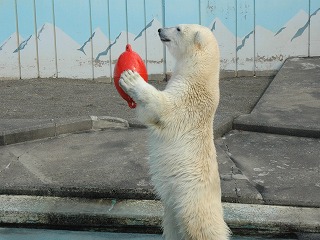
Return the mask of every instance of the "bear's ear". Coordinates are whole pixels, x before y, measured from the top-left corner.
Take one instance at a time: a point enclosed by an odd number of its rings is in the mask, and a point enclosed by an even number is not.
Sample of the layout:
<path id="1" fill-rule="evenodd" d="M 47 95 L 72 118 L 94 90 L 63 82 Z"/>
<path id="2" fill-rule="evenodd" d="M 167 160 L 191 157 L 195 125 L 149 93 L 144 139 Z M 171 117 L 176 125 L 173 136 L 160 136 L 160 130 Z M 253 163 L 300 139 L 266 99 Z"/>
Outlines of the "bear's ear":
<path id="1" fill-rule="evenodd" d="M 202 35 L 204 34 L 199 31 L 197 31 L 195 35 L 194 41 L 196 46 L 198 49 L 202 49 L 205 45 L 206 44 L 205 37 Z"/>

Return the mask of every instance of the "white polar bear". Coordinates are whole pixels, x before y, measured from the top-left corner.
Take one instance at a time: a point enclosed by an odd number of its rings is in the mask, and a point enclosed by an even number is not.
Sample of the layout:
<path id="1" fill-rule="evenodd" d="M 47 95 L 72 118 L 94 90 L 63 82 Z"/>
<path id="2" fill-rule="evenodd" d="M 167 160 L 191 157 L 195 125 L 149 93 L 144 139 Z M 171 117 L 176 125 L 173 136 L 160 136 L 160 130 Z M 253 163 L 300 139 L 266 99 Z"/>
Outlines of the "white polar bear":
<path id="1" fill-rule="evenodd" d="M 163 222 L 163 229 L 165 240 L 224 240 L 229 238 L 229 230 L 223 219 L 223 211 L 221 201 L 221 192 L 216 153 L 213 140 L 213 119 L 219 100 L 219 49 L 215 38 L 208 28 L 198 25 L 180 25 L 176 27 L 159 29 L 159 36 L 176 59 L 176 64 L 171 78 L 164 91 L 159 91 L 142 79 L 139 74 L 130 70 L 121 74 L 120 85 L 127 94 L 131 96 L 137 104 L 137 111 L 139 119 L 148 126 L 150 135 L 149 143 L 150 151 L 150 170 L 153 184 L 163 203 L 165 211 Z"/>

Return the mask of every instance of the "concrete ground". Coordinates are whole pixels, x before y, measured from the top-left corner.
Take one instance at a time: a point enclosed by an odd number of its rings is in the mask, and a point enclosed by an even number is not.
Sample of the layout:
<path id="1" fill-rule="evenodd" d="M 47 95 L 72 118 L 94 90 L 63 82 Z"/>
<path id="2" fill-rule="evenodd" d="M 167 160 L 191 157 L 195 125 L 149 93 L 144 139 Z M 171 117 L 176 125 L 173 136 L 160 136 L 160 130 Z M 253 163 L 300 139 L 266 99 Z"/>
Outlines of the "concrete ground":
<path id="1" fill-rule="evenodd" d="M 28 229 L 22 229 L 0 228 L 0 235 L 2 240 L 25 240 L 27 235 L 28 239 L 37 240 L 44 240 L 42 239 L 51 240 L 130 240 L 134 239 L 139 240 L 160 240 L 162 239 L 160 234 L 150 234 L 128 233 L 119 233 L 101 232 L 77 231 L 55 230 Z M 258 236 L 232 236 L 231 240 L 315 240 L 319 239 L 319 235 L 313 234 L 294 234 L 288 235 L 276 236 L 272 235 Z"/>
<path id="2" fill-rule="evenodd" d="M 126 119 L 133 126 L 142 126 L 136 118 L 135 111 L 129 108 L 127 104 L 120 96 L 113 85 L 86 80 L 54 79 L 31 79 L 29 80 L 18 80 L 0 81 L 0 96 L 4 101 L 0 101 L 0 132 L 5 131 L 36 126 L 42 123 L 66 119 L 74 119 L 92 116 L 111 116 Z M 221 134 L 231 129 L 233 119 L 241 114 L 250 113 L 252 109 L 261 96 L 272 79 L 270 77 L 248 78 L 233 78 L 221 80 L 220 88 L 221 90 L 221 98 L 219 108 L 216 115 L 215 130 L 217 134 Z M 166 82 L 160 82 L 150 81 L 150 83 L 160 90 L 164 89 Z"/>
<path id="3" fill-rule="evenodd" d="M 124 207 L 121 219 L 112 215 L 123 199 L 129 199 L 134 206 L 156 199 L 148 173 L 148 161 L 146 130 L 136 119 L 134 113 L 119 96 L 112 85 L 87 81 L 43 79 L 0 82 L 0 97 L 5 100 L 0 102 L 0 150 L 0 189 L 2 208 L 0 212 L 0 224 L 10 224 L 69 227 L 75 217 L 84 216 L 86 227 L 104 227 L 93 225 L 96 220 L 108 226 L 117 222 L 119 226 L 126 227 L 131 222 L 135 228 L 144 226 L 145 222 L 135 222 L 142 216 L 127 216 L 128 209 Z M 320 124 L 320 58 L 296 58 L 288 60 L 272 82 L 270 78 L 241 78 L 221 80 L 221 102 L 214 122 L 215 140 L 219 164 L 223 199 L 228 224 L 234 229 L 271 230 L 275 232 L 320 232 L 320 169 Z M 63 213 L 68 212 L 65 208 L 59 209 L 57 203 L 70 204 L 71 209 L 77 206 L 93 206 L 93 211 Z M 161 216 L 149 207 L 146 212 L 148 222 L 152 222 L 152 227 L 159 228 Z M 96 214 L 102 211 L 98 204 L 105 208 L 109 206 L 110 211 L 102 216 Z M 101 199 L 111 199 L 106 206 L 95 203 Z M 163 90 L 165 83 L 153 83 L 158 88 Z M 283 206 L 286 210 L 280 210 L 277 206 Z M 252 222 L 255 216 L 262 217 Z M 152 216 L 157 216 L 156 221 L 152 220 Z M 107 118 L 94 116 L 112 116 Z M 86 205 L 80 205 L 87 201 Z"/>
<path id="4" fill-rule="evenodd" d="M 157 234 L 150 234 L 128 233 L 119 233 L 99 232 L 77 231 L 55 230 L 28 229 L 20 229 L 0 228 L 0 235 L 2 240 L 25 240 L 28 235 L 28 239 L 37 240 L 44 240 L 42 239 L 51 240 L 130 240 L 134 239 L 141 240 L 162 240 L 161 235 Z M 233 236 L 230 240 L 314 240 L 318 239 L 319 235 L 311 234 L 302 234 L 304 235 L 276 236 L 271 235 L 261 236 Z"/>

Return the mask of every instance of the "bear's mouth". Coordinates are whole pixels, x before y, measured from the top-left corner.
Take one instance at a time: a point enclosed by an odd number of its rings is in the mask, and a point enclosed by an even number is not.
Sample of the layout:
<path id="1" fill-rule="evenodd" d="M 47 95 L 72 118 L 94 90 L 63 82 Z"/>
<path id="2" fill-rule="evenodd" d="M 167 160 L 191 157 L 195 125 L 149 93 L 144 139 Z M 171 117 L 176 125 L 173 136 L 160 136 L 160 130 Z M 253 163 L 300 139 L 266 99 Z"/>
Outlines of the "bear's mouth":
<path id="1" fill-rule="evenodd" d="M 161 41 L 166 42 L 170 42 L 171 40 L 167 38 L 161 37 L 160 36 Z"/>
<path id="2" fill-rule="evenodd" d="M 159 36 L 161 41 L 164 42 L 169 42 L 172 41 L 168 38 L 167 37 L 164 33 L 160 32 L 159 31 Z"/>

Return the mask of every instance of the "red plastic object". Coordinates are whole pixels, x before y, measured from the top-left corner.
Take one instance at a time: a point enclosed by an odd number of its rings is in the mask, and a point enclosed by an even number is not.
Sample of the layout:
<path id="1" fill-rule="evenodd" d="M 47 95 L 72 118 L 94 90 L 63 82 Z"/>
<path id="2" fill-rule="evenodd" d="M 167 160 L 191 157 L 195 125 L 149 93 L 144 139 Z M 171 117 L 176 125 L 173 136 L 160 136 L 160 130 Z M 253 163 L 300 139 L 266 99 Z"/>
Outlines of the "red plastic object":
<path id="1" fill-rule="evenodd" d="M 117 90 L 123 99 L 127 101 L 130 108 L 135 108 L 136 104 L 130 96 L 126 94 L 123 90 L 119 85 L 119 83 L 120 77 L 122 72 L 126 70 L 132 70 L 138 72 L 143 79 L 147 82 L 148 80 L 148 76 L 146 67 L 143 61 L 139 55 L 135 52 L 132 49 L 130 44 L 126 44 L 126 51 L 122 53 L 119 57 L 115 66 L 114 73 L 114 83 Z"/>

